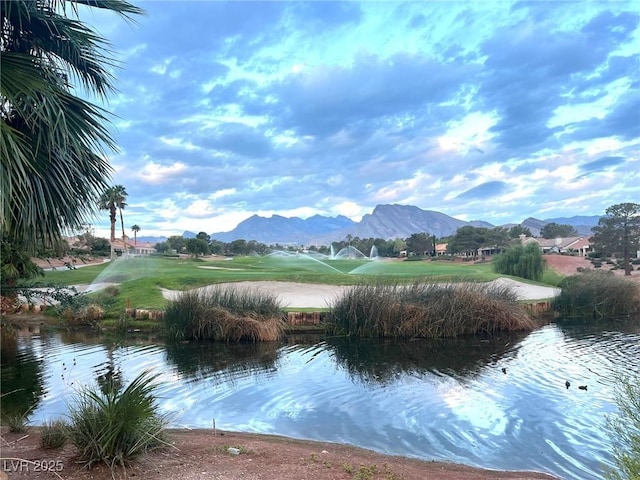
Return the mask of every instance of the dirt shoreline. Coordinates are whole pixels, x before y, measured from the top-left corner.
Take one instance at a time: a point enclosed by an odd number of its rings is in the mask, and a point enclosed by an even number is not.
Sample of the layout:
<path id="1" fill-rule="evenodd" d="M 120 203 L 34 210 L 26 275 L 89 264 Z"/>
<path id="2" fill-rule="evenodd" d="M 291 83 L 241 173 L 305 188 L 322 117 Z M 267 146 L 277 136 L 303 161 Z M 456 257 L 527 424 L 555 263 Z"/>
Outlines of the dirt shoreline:
<path id="1" fill-rule="evenodd" d="M 542 473 L 485 470 L 452 463 L 425 461 L 404 457 L 387 455 L 347 445 L 294 439 L 279 436 L 247 433 L 225 432 L 202 429 L 192 430 L 168 430 L 171 447 L 148 453 L 129 465 L 126 472 L 127 478 L 198 480 L 210 479 L 231 480 L 259 479 L 264 480 L 348 480 L 352 479 L 393 480 L 491 480 L 495 479 L 516 480 L 539 480 L 556 478 Z M 2 427 L 2 470 L 9 471 L 9 478 L 26 478 L 37 480 L 60 478 L 72 480 L 107 480 L 112 478 L 110 470 L 101 464 L 87 471 L 77 463 L 74 448 L 68 445 L 61 450 L 44 450 L 39 447 L 39 430 L 34 427 L 25 434 L 9 433 Z M 58 470 L 59 477 L 50 471 L 36 471 L 35 465 L 46 465 Z M 36 462 L 32 464 L 7 459 L 19 459 Z M 123 479 L 122 471 L 118 471 L 115 479 Z M 230 452 L 229 447 L 239 450 Z"/>

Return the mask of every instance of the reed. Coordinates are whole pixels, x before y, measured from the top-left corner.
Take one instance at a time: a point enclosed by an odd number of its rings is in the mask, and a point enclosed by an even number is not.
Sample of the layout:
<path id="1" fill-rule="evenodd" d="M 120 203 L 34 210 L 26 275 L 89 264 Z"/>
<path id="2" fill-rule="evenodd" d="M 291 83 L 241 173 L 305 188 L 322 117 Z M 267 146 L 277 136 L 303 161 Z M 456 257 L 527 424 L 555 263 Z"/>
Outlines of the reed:
<path id="1" fill-rule="evenodd" d="M 518 331 L 535 329 L 536 324 L 518 302 L 516 293 L 510 287 L 479 283 L 438 284 L 418 280 L 410 285 L 386 282 L 367 283 L 356 286 L 334 301 L 327 318 L 328 332 L 332 334 L 368 337 L 435 338 L 502 331 Z"/>
<path id="2" fill-rule="evenodd" d="M 604 271 L 594 271 L 588 270 L 581 273 L 567 277 L 560 283 L 561 292 L 554 301 L 554 309 L 563 317 L 597 318 L 636 315 L 640 314 L 640 284 L 632 280 Z"/>
<path id="3" fill-rule="evenodd" d="M 177 299 L 169 303 L 164 314 L 165 328 L 170 338 L 181 340 L 203 340 L 242 341 L 253 342 L 278 340 L 284 332 L 284 314 L 275 295 L 265 292 L 230 286 L 216 286 L 204 289 L 182 292 Z"/>

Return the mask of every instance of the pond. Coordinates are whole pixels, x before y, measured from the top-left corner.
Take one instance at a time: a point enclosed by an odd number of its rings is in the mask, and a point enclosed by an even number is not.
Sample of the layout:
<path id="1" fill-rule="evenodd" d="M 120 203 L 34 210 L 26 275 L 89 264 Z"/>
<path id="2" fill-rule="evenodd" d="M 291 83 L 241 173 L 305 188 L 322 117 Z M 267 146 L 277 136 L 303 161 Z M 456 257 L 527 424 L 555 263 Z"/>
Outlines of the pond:
<path id="1" fill-rule="evenodd" d="M 622 322 L 564 322 L 543 327 L 529 334 L 428 341 L 352 340 L 306 336 L 290 337 L 286 342 L 254 345 L 232 345 L 215 343 L 166 345 L 149 339 L 126 338 L 115 342 L 81 333 L 30 333 L 2 339 L 2 393 L 23 389 L 3 398 L 3 408 L 32 403 L 31 423 L 37 424 L 66 414 L 75 390 L 116 366 L 128 381 L 146 368 L 161 373 L 160 407 L 172 415 L 172 426 L 211 428 L 215 419 L 217 429 L 271 434 L 356 445 L 386 453 L 432 460 L 443 460 L 492 469 L 542 471 L 567 479 L 599 479 L 613 464 L 606 416 L 616 413 L 615 394 L 619 374 L 640 376 L 640 326 Z"/>

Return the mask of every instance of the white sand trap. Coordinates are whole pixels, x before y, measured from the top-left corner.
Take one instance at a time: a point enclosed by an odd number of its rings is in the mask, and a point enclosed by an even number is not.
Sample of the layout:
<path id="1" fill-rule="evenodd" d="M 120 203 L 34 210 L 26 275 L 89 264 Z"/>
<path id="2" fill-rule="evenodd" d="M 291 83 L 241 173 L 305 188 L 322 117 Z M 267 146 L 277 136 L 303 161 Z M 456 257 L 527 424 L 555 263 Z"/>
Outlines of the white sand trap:
<path id="1" fill-rule="evenodd" d="M 285 308 L 327 308 L 333 300 L 349 290 L 353 286 L 343 286 L 271 281 L 247 281 L 243 282 L 217 284 L 221 286 L 233 285 L 235 287 L 257 290 L 277 295 Z M 505 285 L 513 288 L 521 300 L 533 300 L 551 298 L 558 294 L 560 289 L 528 284 L 505 278 L 500 278 L 491 282 L 501 286 Z M 175 299 L 180 292 L 172 290 L 162 289 L 163 297 L 170 300 Z M 211 287 L 201 287 L 206 289 Z"/>

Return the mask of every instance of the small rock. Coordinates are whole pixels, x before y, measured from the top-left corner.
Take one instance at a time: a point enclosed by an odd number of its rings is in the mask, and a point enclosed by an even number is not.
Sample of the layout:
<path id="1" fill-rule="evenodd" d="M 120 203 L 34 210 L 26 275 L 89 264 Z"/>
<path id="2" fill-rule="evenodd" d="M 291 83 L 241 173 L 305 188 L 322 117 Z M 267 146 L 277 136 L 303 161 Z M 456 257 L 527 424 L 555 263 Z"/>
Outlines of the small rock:
<path id="1" fill-rule="evenodd" d="M 240 454 L 240 450 L 238 448 L 230 447 L 228 449 L 228 453 L 232 455 L 238 455 Z"/>

